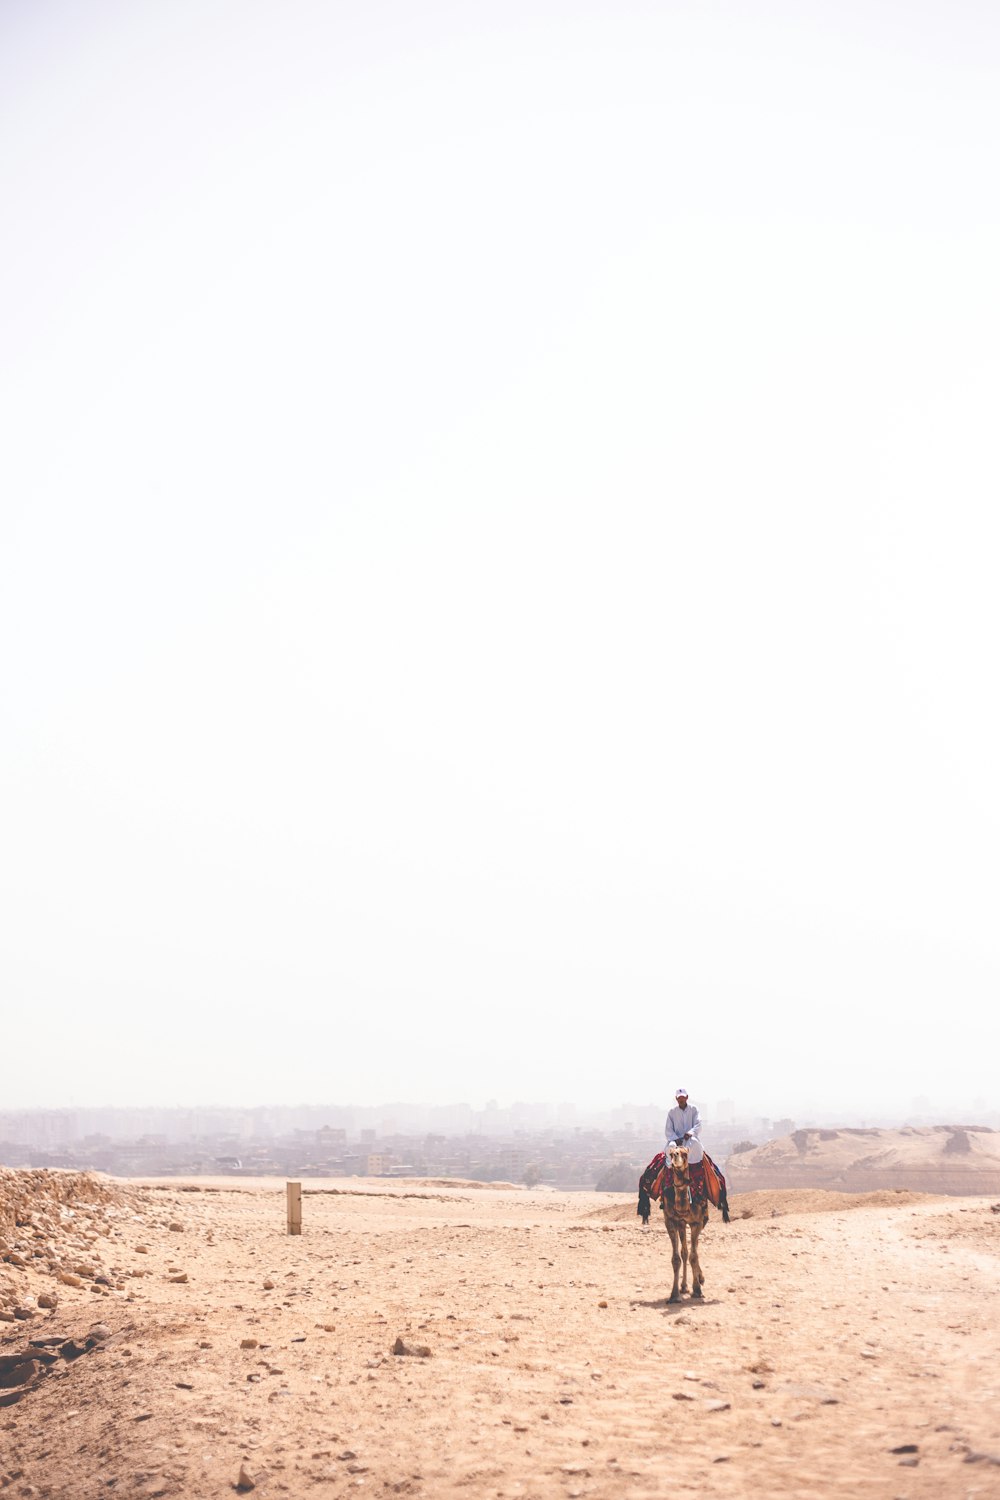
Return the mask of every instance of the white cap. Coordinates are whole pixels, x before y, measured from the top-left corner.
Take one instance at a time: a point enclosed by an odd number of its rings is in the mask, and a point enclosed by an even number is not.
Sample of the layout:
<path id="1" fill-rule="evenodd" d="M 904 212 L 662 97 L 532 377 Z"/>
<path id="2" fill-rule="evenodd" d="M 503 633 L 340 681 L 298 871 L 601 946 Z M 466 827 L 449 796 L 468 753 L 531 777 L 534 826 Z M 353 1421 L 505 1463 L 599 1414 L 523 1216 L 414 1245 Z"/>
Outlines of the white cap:
<path id="1" fill-rule="evenodd" d="M 688 1097 L 688 1090 L 685 1088 L 678 1088 L 675 1092 L 675 1097 Z"/>

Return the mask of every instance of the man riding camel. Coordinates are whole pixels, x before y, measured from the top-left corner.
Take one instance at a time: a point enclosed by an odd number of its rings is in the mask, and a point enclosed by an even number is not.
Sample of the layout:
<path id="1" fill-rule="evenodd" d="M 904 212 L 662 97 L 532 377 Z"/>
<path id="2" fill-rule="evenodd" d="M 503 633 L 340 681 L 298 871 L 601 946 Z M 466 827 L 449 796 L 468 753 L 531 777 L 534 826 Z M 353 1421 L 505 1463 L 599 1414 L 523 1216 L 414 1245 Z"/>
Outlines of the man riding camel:
<path id="1" fill-rule="evenodd" d="M 684 1146 L 687 1152 L 687 1170 L 690 1174 L 690 1184 L 696 1198 L 703 1200 L 706 1196 L 722 1213 L 724 1222 L 730 1222 L 725 1178 L 705 1151 L 700 1140 L 701 1121 L 698 1109 L 689 1103 L 687 1089 L 679 1088 L 675 1094 L 676 1102 L 667 1115 L 665 1133 L 667 1154 L 674 1145 Z M 669 1177 L 671 1168 L 665 1153 L 661 1152 L 651 1161 L 640 1179 L 637 1214 L 641 1217 L 644 1228 L 648 1228 L 651 1198 L 660 1199 L 662 1193 L 673 1193 Z"/>
<path id="2" fill-rule="evenodd" d="M 676 1092 L 676 1105 L 668 1111 L 665 1129 L 666 1145 L 679 1144 L 688 1147 L 688 1160 L 690 1164 L 697 1165 L 702 1161 L 704 1153 L 699 1137 L 701 1125 L 699 1112 L 696 1106 L 689 1104 L 687 1089 L 679 1088 Z"/>

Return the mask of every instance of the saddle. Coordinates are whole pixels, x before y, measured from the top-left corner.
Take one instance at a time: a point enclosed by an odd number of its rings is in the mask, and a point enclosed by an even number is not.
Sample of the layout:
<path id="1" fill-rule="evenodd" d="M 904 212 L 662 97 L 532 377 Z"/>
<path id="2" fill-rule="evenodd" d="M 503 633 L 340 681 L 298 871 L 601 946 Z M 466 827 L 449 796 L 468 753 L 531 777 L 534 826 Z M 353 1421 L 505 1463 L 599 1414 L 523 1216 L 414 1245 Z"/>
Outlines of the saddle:
<path id="1" fill-rule="evenodd" d="M 692 1205 L 696 1206 L 707 1199 L 722 1212 L 723 1222 L 730 1223 L 730 1218 L 725 1178 L 708 1154 L 704 1153 L 702 1163 L 689 1164 Z M 659 1152 L 650 1162 L 640 1178 L 637 1213 L 646 1224 L 650 1215 L 652 1198 L 661 1202 L 665 1187 L 668 1204 L 673 1202 L 673 1188 L 664 1152 Z"/>

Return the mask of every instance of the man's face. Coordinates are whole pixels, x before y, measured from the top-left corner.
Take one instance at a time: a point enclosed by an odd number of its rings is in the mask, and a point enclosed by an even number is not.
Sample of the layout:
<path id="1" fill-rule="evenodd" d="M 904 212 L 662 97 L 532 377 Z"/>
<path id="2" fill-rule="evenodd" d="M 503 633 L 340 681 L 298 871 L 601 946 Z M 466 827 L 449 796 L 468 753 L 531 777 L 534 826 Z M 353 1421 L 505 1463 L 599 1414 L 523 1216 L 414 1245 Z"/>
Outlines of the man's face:
<path id="1" fill-rule="evenodd" d="M 682 1109 L 687 1108 L 688 1098 L 686 1094 L 678 1094 L 676 1097 L 677 1104 Z"/>

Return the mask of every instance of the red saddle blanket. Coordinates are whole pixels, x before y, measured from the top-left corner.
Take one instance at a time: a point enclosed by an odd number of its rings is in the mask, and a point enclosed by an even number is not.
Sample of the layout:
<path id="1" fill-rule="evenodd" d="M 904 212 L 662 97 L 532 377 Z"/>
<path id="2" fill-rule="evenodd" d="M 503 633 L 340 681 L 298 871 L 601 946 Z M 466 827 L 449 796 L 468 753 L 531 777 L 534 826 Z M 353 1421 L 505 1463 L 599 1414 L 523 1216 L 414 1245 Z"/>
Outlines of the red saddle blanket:
<path id="1" fill-rule="evenodd" d="M 665 1170 L 665 1153 L 660 1152 L 653 1158 L 644 1171 L 639 1181 L 640 1203 L 644 1194 L 647 1200 L 652 1199 L 658 1200 L 662 1194 L 662 1187 Z M 648 1205 L 645 1216 L 648 1216 Z"/>
<path id="2" fill-rule="evenodd" d="M 722 1211 L 724 1222 L 729 1222 L 729 1213 L 725 1177 L 706 1152 L 701 1163 L 689 1164 L 689 1174 L 692 1196 L 692 1204 L 696 1205 L 707 1200 Z M 639 1201 L 637 1212 L 646 1223 L 649 1216 L 651 1199 L 662 1199 L 667 1169 L 665 1154 L 661 1152 L 654 1157 L 641 1176 L 639 1186 Z M 673 1193 L 671 1184 L 666 1182 L 668 1200 L 672 1200 Z"/>

